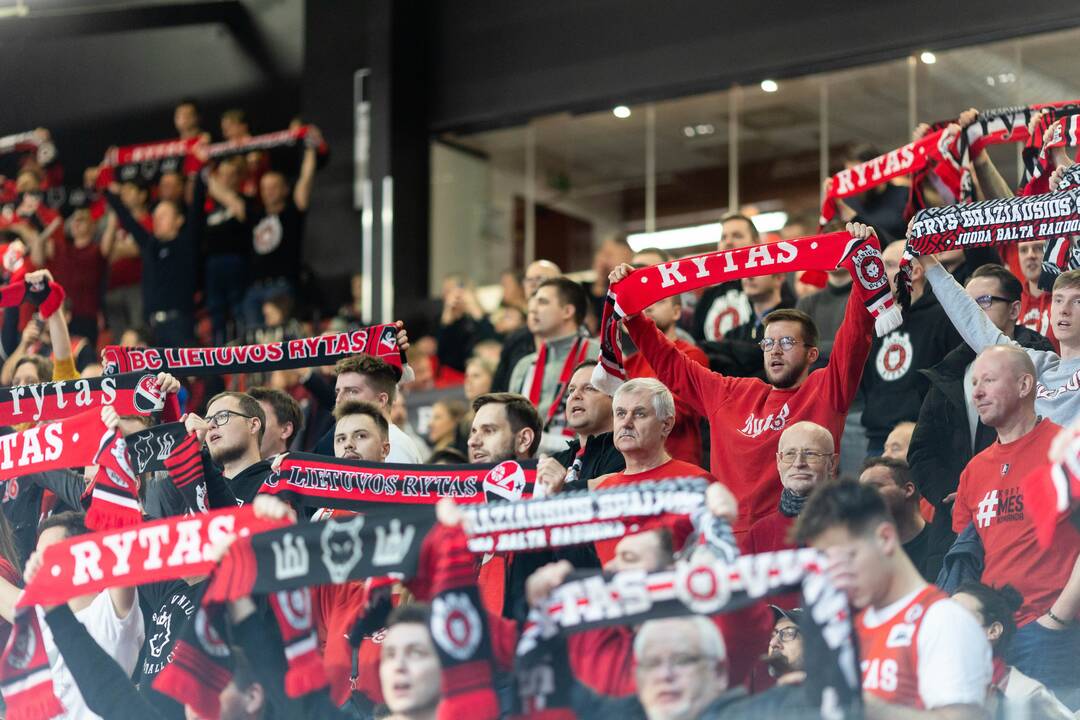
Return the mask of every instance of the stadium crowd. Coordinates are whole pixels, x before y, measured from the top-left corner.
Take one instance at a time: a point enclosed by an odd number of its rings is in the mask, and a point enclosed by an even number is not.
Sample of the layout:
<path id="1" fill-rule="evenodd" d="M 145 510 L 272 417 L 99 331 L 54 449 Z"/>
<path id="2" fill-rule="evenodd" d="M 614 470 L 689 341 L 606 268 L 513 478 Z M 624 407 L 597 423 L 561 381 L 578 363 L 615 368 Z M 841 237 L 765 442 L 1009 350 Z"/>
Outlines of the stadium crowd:
<path id="1" fill-rule="evenodd" d="M 356 277 L 352 300 L 330 321 L 317 321 L 305 293 L 304 222 L 326 148 L 317 128 L 298 123 L 284 132 L 255 137 L 242 110 L 226 112 L 213 143 L 194 101 L 175 107 L 175 141 L 110 150 L 76 190 L 62 192 L 61 158 L 44 129 L 4 144 L 12 174 L 0 182 L 3 251 L 0 473 L 0 615 L 7 640 L 0 667 L 6 718 L 599 718 L 698 719 L 777 717 L 943 718 L 1072 717 L 1080 708 L 1080 453 L 1080 270 L 1070 264 L 1070 232 L 1049 288 L 1043 278 L 1058 232 L 974 242 L 922 231 L 936 211 L 973 200 L 1016 204 L 1068 196 L 1079 108 L 1071 104 L 1027 108 L 1022 136 L 1034 170 L 1021 189 L 1008 186 L 971 133 L 992 134 L 994 114 L 968 110 L 951 122 L 919 126 L 904 149 L 853 148 L 844 170 L 826 182 L 822 229 L 801 224 L 766 238 L 744 213 L 726 214 L 715 251 L 688 259 L 605 239 L 584 283 L 544 258 L 503 274 L 498 308 L 485 311 L 468 277 L 447 276 L 433 317 L 365 328 Z M 820 267 L 784 265 L 838 239 L 841 252 Z M 946 152 L 916 168 L 901 165 L 929 137 Z"/>

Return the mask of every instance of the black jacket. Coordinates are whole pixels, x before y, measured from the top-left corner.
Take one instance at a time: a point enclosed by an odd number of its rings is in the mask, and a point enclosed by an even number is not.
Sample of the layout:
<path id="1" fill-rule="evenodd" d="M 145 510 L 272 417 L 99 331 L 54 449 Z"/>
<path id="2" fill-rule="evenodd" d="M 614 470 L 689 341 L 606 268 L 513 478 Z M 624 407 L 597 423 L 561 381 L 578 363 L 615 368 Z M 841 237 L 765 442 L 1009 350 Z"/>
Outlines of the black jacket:
<path id="1" fill-rule="evenodd" d="M 625 460 L 621 453 L 614 447 L 612 431 L 587 438 L 583 456 L 581 471 L 572 483 L 567 484 L 564 491 L 588 489 L 587 481 L 611 473 L 625 470 Z M 580 447 L 580 441 L 576 437 L 571 440 L 567 449 L 551 456 L 564 467 L 570 468 Z"/>
<path id="2" fill-rule="evenodd" d="M 907 458 L 919 490 L 936 508 L 935 523 L 939 515 L 951 526 L 951 504 L 943 504 L 943 498 L 957 490 L 960 474 L 974 455 L 991 445 L 996 439 L 996 431 L 978 422 L 973 445 L 965 401 L 963 382 L 966 369 L 977 355 L 967 344 L 961 344 L 934 366 L 918 371 L 931 385 L 918 414 L 918 420 L 910 444 Z M 1014 337 L 1023 347 L 1041 350 L 1054 350 L 1045 337 L 1023 326 L 1017 326 Z"/>
<path id="3" fill-rule="evenodd" d="M 504 342 L 499 362 L 492 381 L 491 392 L 506 392 L 509 388 L 509 381 L 514 368 L 519 360 L 532 353 L 536 350 L 533 336 L 527 327 L 522 327 L 510 334 Z"/>

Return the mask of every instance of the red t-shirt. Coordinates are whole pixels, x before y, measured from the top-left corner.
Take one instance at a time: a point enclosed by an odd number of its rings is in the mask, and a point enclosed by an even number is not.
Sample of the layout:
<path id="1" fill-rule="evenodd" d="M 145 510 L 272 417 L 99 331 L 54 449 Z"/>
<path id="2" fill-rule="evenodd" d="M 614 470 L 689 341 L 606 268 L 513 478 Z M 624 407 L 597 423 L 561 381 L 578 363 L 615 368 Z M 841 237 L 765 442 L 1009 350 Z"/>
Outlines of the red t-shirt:
<path id="1" fill-rule="evenodd" d="M 665 448 L 672 457 L 689 463 L 700 464 L 702 460 L 702 446 L 700 428 L 701 416 L 679 396 L 675 394 L 676 422 L 665 444 Z M 656 379 L 656 374 L 640 352 L 636 352 L 625 359 L 625 367 L 628 377 L 633 378 L 647 377 Z M 702 350 L 693 344 L 677 338 L 674 342 L 676 348 L 692 360 L 708 368 L 708 358 Z"/>
<path id="2" fill-rule="evenodd" d="M 972 521 L 986 553 L 982 582 L 993 587 L 1009 583 L 1023 595 L 1024 603 L 1016 615 L 1017 625 L 1023 626 L 1044 614 L 1058 597 L 1070 576 L 1080 549 L 1080 533 L 1069 522 L 1063 522 L 1056 533 L 1053 546 L 1044 550 L 1038 545 L 1033 519 L 1025 507 L 1021 482 L 1032 470 L 1046 464 L 1049 447 L 1062 427 L 1044 418 L 1028 435 L 1008 444 L 995 443 L 974 457 L 961 474 L 953 514 L 953 530 L 959 533 Z"/>
<path id="3" fill-rule="evenodd" d="M 54 242 L 54 254 L 48 265 L 56 281 L 62 285 L 71 303 L 73 317 L 96 317 L 100 310 L 102 285 L 107 269 L 107 262 L 96 243 L 92 243 L 82 248 L 76 248 L 74 244 L 65 238 L 62 242 Z"/>
<path id="4" fill-rule="evenodd" d="M 1050 309 L 1052 301 L 1052 293 L 1044 291 L 1036 298 L 1030 292 L 1025 281 L 1023 287 L 1019 324 L 1043 335 L 1053 344 L 1055 351 L 1060 352 L 1060 346 L 1053 332 L 1050 320 Z"/>
<path id="5" fill-rule="evenodd" d="M 832 433 L 838 451 L 849 408 L 858 388 L 870 346 L 874 320 L 860 302 L 848 302 L 844 320 L 836 335 L 830 361 L 826 367 L 813 372 L 798 388 L 779 389 L 757 378 L 734 378 L 715 373 L 691 360 L 660 332 L 652 321 L 640 314 L 625 322 L 630 336 L 664 384 L 709 421 L 711 437 L 711 468 L 740 500 L 740 513 L 733 530 L 744 534 L 754 522 L 774 511 L 779 501 L 781 485 L 776 479 L 775 456 L 781 431 L 797 421 L 811 421 L 823 426 Z"/>
<path id="6" fill-rule="evenodd" d="M 681 477 L 704 477 L 710 482 L 718 482 L 715 476 L 696 465 L 672 458 L 668 461 L 646 472 L 629 474 L 624 471 L 604 476 L 594 489 L 605 489 L 642 482 Z M 679 549 L 692 530 L 688 517 L 682 516 L 665 516 L 643 526 L 641 530 L 646 530 L 659 524 L 670 528 L 674 538 L 674 548 Z M 602 566 L 615 557 L 615 549 L 619 539 L 596 541 L 595 546 Z"/>

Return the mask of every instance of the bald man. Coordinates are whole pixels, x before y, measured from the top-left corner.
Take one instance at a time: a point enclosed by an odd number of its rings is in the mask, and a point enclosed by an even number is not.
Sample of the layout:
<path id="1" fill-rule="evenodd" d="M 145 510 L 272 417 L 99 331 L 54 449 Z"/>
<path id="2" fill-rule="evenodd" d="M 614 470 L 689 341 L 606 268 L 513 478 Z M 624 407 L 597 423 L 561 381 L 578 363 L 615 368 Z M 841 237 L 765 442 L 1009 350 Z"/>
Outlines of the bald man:
<path id="1" fill-rule="evenodd" d="M 1035 538 L 1035 528 L 1021 488 L 1022 480 L 1035 468 L 1046 463 L 1051 442 L 1061 427 L 1036 415 L 1036 369 L 1028 353 L 1014 345 L 997 345 L 984 350 L 976 359 L 973 370 L 973 400 L 981 422 L 997 431 L 997 441 L 974 457 L 962 473 L 953 512 L 953 530 L 960 533 L 972 522 L 984 548 L 985 564 L 981 582 L 996 587 L 1011 583 L 1025 599 L 1016 617 L 1019 628 L 1007 661 L 1024 673 L 1042 682 L 1075 709 L 1066 698 L 1072 693 L 1080 701 L 1074 662 L 1080 654 L 1080 628 L 1074 623 L 1080 613 L 1080 532 L 1068 522 L 1058 526 L 1051 548 L 1041 548 Z"/>
<path id="2" fill-rule="evenodd" d="M 508 392 L 511 374 L 518 361 L 536 351 L 535 339 L 527 327 L 523 326 L 513 332 L 505 339 L 498 364 L 492 382 L 491 392 Z M 527 266 L 522 285 L 528 299 L 534 295 L 542 282 L 551 278 L 561 276 L 562 272 L 558 265 L 548 260 L 540 259 Z"/>
<path id="3" fill-rule="evenodd" d="M 795 544 L 789 541 L 789 533 L 810 492 L 820 484 L 836 475 L 839 457 L 834 451 L 834 439 L 829 430 L 813 422 L 803 421 L 789 426 L 780 436 L 776 461 L 780 481 L 783 487 L 779 505 L 773 513 L 763 517 L 753 524 L 743 541 L 743 553 L 755 553 L 794 548 Z"/>

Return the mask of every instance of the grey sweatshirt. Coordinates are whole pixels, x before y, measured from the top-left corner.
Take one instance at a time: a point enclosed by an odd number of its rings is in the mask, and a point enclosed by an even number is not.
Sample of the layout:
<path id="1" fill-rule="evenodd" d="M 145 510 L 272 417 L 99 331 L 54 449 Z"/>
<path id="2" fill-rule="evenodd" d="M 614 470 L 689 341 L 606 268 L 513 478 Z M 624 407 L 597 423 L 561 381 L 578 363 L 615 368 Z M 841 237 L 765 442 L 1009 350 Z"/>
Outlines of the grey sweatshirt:
<path id="1" fill-rule="evenodd" d="M 1036 413 L 1060 425 L 1067 425 L 1080 415 L 1080 358 L 1064 360 L 1055 352 L 1022 348 L 1033 361 L 1037 374 Z M 939 264 L 927 269 L 926 276 L 941 305 L 966 343 L 977 353 L 992 345 L 1007 344 L 1021 347 L 999 330 L 959 283 Z"/>

